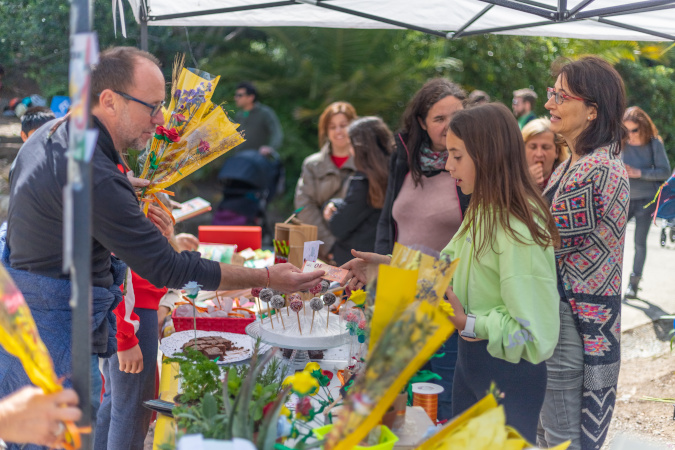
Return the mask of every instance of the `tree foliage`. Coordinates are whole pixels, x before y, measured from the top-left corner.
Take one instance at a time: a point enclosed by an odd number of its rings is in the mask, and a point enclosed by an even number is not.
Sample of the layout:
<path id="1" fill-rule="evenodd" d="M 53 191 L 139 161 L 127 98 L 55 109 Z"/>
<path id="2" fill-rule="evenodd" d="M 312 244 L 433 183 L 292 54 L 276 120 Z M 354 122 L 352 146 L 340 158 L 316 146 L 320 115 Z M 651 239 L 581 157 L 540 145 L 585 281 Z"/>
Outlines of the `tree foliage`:
<path id="1" fill-rule="evenodd" d="M 281 151 L 287 172 L 288 193 L 285 200 L 290 203 L 303 158 L 318 150 L 317 125 L 319 114 L 331 102 L 341 100 L 352 102 L 360 115 L 380 115 L 396 131 L 407 102 L 425 81 L 436 76 L 449 77 L 467 90 L 482 89 L 495 100 L 510 104 L 513 90 L 525 87 L 533 88 L 540 96 L 535 112 L 544 115 L 545 88 L 554 82 L 550 74 L 551 63 L 558 57 L 574 57 L 589 53 L 598 54 L 615 64 L 625 78 L 630 104 L 638 104 L 651 114 L 666 139 L 666 148 L 675 136 L 673 107 L 667 102 L 675 91 L 672 69 L 667 68 L 670 47 L 664 44 L 488 35 L 449 40 L 405 30 L 355 30 L 308 28 L 238 28 L 228 27 L 190 28 L 149 27 L 149 50 L 164 62 L 165 76 L 170 77 L 171 63 L 176 52 L 186 52 L 186 64 L 222 76 L 213 101 L 224 103 L 225 110 L 233 110 L 232 95 L 237 82 L 248 80 L 257 84 L 261 100 L 277 111 L 286 136 Z M 0 16 L 13 18 L 0 23 L 0 53 L 8 73 L 7 86 L 12 73 L 18 72 L 35 81 L 43 96 L 67 93 L 69 3 L 32 0 L 0 0 Z M 138 45 L 139 31 L 127 3 L 125 10 L 128 38 L 122 38 L 119 25 L 114 37 L 110 0 L 94 0 L 94 23 L 102 49 L 112 45 Z M 213 178 L 216 167 L 208 167 L 191 178 Z"/>

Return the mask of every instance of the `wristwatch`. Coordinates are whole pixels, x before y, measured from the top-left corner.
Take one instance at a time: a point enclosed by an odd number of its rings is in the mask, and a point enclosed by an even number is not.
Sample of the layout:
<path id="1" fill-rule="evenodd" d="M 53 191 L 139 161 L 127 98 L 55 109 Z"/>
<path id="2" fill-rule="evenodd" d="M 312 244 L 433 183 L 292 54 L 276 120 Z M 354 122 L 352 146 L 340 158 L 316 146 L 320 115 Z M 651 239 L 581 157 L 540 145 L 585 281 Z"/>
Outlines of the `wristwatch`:
<path id="1" fill-rule="evenodd" d="M 476 316 L 472 314 L 467 314 L 466 324 L 464 329 L 459 334 L 463 337 L 476 339 L 475 326 Z"/>

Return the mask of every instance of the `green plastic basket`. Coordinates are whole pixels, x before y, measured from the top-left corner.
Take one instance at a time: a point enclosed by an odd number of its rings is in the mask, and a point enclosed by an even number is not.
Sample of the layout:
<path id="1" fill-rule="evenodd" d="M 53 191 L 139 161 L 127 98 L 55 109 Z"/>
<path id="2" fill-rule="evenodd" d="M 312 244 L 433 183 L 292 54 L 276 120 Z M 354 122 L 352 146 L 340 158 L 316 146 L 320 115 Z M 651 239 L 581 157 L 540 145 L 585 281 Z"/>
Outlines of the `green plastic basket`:
<path id="1" fill-rule="evenodd" d="M 365 446 L 356 446 L 352 448 L 356 449 L 381 450 L 392 450 L 395 444 L 399 439 L 389 428 L 381 424 L 381 431 L 380 442 L 376 445 L 367 447 Z M 311 430 L 318 439 L 322 439 L 329 433 L 333 426 L 332 424 Z"/>

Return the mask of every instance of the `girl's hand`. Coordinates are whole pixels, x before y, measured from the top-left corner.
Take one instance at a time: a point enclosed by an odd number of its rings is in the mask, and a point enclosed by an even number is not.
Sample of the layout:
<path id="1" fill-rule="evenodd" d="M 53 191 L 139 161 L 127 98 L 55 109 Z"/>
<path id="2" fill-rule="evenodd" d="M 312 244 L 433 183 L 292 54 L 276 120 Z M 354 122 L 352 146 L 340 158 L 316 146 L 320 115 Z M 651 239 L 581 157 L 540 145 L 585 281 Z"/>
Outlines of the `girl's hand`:
<path id="1" fill-rule="evenodd" d="M 349 270 L 349 274 L 345 278 L 350 280 L 347 286 L 353 291 L 360 289 L 368 283 L 369 279 L 369 268 L 375 268 L 381 264 L 389 264 L 391 260 L 389 256 L 366 252 L 360 252 L 352 249 L 351 253 L 355 258 L 342 265 L 341 268 Z"/>
<path id="2" fill-rule="evenodd" d="M 455 315 L 450 317 L 449 318 L 455 327 L 460 331 L 461 331 L 465 328 L 467 316 L 461 303 L 456 295 L 452 289 L 452 287 L 447 287 L 446 294 L 447 300 L 453 308 Z"/>

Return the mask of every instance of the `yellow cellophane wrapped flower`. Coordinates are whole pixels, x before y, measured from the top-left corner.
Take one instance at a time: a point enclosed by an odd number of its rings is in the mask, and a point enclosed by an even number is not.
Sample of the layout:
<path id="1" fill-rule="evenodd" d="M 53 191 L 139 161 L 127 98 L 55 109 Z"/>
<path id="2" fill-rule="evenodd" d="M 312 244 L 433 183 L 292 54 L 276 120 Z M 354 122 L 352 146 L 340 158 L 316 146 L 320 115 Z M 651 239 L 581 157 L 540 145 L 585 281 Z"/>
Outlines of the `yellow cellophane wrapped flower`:
<path id="1" fill-rule="evenodd" d="M 418 446 L 416 450 L 441 450 L 450 448 L 454 450 L 520 450 L 536 447 L 529 443 L 514 429 L 506 425 L 506 419 L 503 406 L 499 406 L 493 394 L 489 394 L 473 406 L 444 426 L 440 431 Z M 553 448 L 557 450 L 566 450 L 570 443 L 568 441 Z"/>
<path id="2" fill-rule="evenodd" d="M 440 309 L 449 316 L 454 316 L 454 310 L 450 303 L 443 301 L 442 300 L 439 304 Z"/>
<path id="3" fill-rule="evenodd" d="M 181 68 L 180 75 L 173 88 L 171 103 L 164 113 L 165 127 L 158 127 L 155 136 L 151 141 L 140 178 L 149 180 L 150 184 L 142 194 L 146 197 L 165 189 L 240 144 L 245 140 L 237 130 L 238 125 L 231 122 L 221 107 L 213 104 L 210 100 L 220 78 L 198 70 Z"/>
<path id="4" fill-rule="evenodd" d="M 283 382 L 283 386 L 291 385 L 291 390 L 298 395 L 303 396 L 316 394 L 319 390 L 319 383 L 310 373 L 303 371 L 287 377 Z"/>
<path id="5" fill-rule="evenodd" d="M 33 384 L 40 388 L 47 394 L 58 392 L 63 388 L 56 375 L 52 360 L 44 343 L 41 339 L 29 308 L 20 292 L 16 287 L 6 270 L 0 264 L 0 344 L 6 351 L 19 359 L 27 375 Z M 74 424 L 69 422 L 66 426 L 63 447 L 67 449 L 80 449 L 79 431 Z"/>

